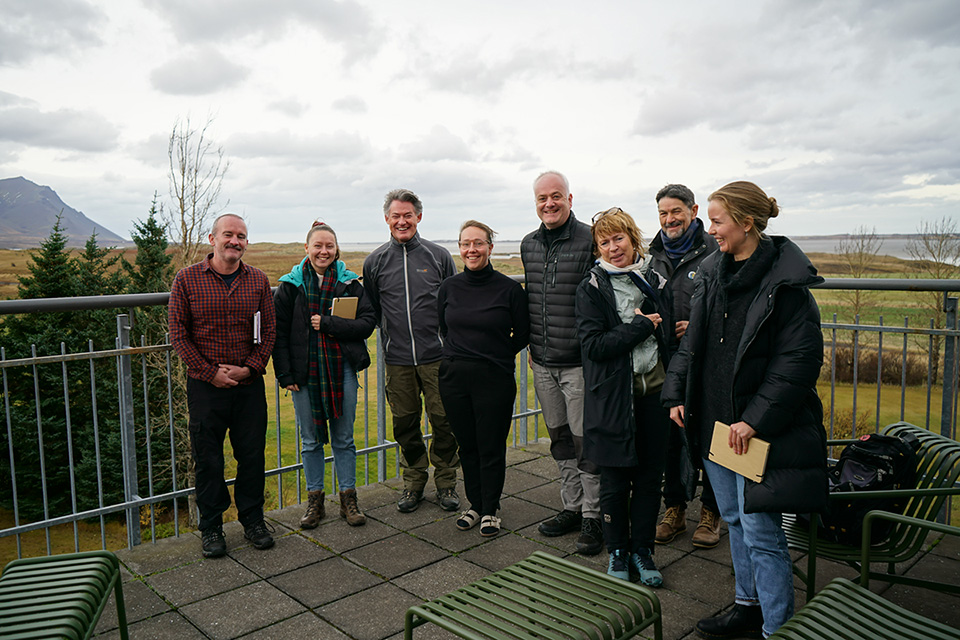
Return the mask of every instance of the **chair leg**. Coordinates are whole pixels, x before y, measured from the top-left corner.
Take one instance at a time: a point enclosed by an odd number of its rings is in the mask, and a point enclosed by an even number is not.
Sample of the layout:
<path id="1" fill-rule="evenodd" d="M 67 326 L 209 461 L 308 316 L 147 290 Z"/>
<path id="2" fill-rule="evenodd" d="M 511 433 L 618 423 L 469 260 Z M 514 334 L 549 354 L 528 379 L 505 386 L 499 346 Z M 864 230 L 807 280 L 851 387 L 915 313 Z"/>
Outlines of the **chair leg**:
<path id="1" fill-rule="evenodd" d="M 808 602 L 813 598 L 816 584 L 816 566 L 817 544 L 818 538 L 817 533 L 817 522 L 818 518 L 817 514 L 811 514 L 810 518 L 807 574 L 805 578 L 806 590 L 806 602 Z"/>
<path id="2" fill-rule="evenodd" d="M 122 580 L 121 575 L 117 574 L 114 592 L 119 629 L 121 640 L 129 640 L 126 617 L 124 600 L 122 590 Z"/>

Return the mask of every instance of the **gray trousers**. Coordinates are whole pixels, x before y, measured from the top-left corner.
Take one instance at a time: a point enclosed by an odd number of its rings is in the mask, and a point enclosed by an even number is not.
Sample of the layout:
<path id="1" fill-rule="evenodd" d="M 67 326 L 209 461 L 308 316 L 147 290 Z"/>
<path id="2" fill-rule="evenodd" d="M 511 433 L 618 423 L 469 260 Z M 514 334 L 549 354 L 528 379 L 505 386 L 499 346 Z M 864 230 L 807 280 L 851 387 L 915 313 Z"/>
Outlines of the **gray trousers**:
<path id="1" fill-rule="evenodd" d="M 598 467 L 582 457 L 584 384 L 582 367 L 554 368 L 531 363 L 534 376 L 534 385 L 551 441 L 551 454 L 557 462 L 560 471 L 561 499 L 564 509 L 582 513 L 583 517 L 600 518 L 600 479 Z"/>

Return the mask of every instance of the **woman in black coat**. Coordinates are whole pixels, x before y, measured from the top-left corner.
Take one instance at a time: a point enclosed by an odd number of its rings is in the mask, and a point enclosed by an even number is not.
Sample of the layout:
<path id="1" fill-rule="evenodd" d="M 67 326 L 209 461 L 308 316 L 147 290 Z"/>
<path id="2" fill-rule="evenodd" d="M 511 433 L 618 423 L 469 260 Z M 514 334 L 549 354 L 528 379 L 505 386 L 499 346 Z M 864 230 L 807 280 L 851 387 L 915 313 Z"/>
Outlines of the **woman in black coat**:
<path id="1" fill-rule="evenodd" d="M 721 248 L 702 263 L 692 304 L 689 328 L 669 368 L 661 397 L 673 420 L 686 429 L 692 454 L 701 456 L 714 488 L 723 519 L 727 522 L 735 574 L 736 595 L 734 608 L 724 615 L 701 620 L 695 628 L 705 638 L 761 637 L 772 633 L 792 616 L 794 607 L 792 565 L 781 523 L 782 512 L 805 513 L 824 510 L 827 498 L 826 453 L 821 404 L 815 388 L 824 355 L 819 310 L 808 287 L 823 281 L 801 250 L 787 238 L 763 235 L 768 219 L 779 214 L 777 203 L 752 182 L 733 182 L 712 193 L 709 199 L 710 232 Z M 771 444 L 764 480 L 758 484 L 710 461 L 709 452 L 715 420 L 731 426 L 727 444 L 737 455 L 747 451 L 751 437 L 758 436 Z"/>
<path id="2" fill-rule="evenodd" d="M 584 379 L 584 457 L 600 467 L 600 504 L 603 517 L 603 536 L 609 553 L 608 574 L 629 581 L 631 571 L 638 574 L 643 585 L 661 587 L 662 577 L 653 560 L 656 521 L 660 502 L 660 486 L 669 431 L 668 415 L 658 399 L 664 376 L 664 356 L 667 352 L 662 331 L 659 303 L 664 283 L 643 259 L 641 232 L 630 215 L 615 207 L 595 216 L 592 230 L 598 261 L 578 287 L 576 298 L 577 329 L 581 343 Z"/>
<path id="3" fill-rule="evenodd" d="M 299 524 L 305 529 L 315 528 L 324 516 L 324 443 L 330 442 L 340 490 L 340 514 L 352 527 L 364 524 L 365 518 L 358 505 L 355 487 L 356 467 L 356 451 L 354 433 L 358 388 L 357 373 L 371 364 L 365 343 L 376 325 L 376 314 L 357 277 L 339 258 L 340 253 L 335 233 L 328 224 L 315 222 L 308 233 L 305 248 L 307 256 L 287 274 L 282 276 L 274 297 L 277 321 L 273 363 L 279 385 L 291 391 L 302 443 L 302 459 L 308 492 L 308 506 Z M 335 315 L 330 312 L 336 298 L 356 298 L 356 313 Z"/>

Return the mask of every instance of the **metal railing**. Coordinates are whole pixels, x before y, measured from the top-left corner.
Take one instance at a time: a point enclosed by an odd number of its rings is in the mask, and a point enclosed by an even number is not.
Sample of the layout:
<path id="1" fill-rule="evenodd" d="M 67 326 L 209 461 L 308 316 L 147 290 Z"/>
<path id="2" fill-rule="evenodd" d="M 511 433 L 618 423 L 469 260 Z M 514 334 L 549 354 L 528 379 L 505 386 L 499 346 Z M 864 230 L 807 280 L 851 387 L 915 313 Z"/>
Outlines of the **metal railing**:
<path id="1" fill-rule="evenodd" d="M 0 315 L 72 311 L 82 309 L 130 309 L 118 315 L 116 345 L 96 351 L 91 343 L 86 352 L 37 355 L 35 348 L 27 358 L 8 359 L 5 348 L 0 345 L 0 359 L 7 452 L 5 474 L 10 478 L 8 525 L 0 523 L 0 541 L 16 539 L 16 557 L 21 556 L 23 536 L 43 530 L 47 554 L 51 553 L 53 530 L 62 538 L 64 525 L 72 528 L 73 548 L 81 549 L 79 523 L 99 523 L 101 547 L 107 548 L 107 525 L 121 515 L 127 546 L 169 535 L 179 535 L 184 529 L 184 511 L 193 491 L 184 461 L 185 419 L 173 405 L 178 363 L 173 357 L 170 344 L 133 344 L 131 336 L 135 308 L 167 304 L 168 293 L 77 298 L 0 301 Z M 877 430 L 889 421 L 880 417 L 889 410 L 881 397 L 895 385 L 899 395 L 898 419 L 905 419 L 956 439 L 958 375 L 957 299 L 944 295 L 946 328 L 885 325 L 882 316 L 876 325 L 824 321 L 825 364 L 820 382 L 829 384 L 829 400 L 824 399 L 830 436 L 860 435 L 863 429 Z M 361 484 L 384 481 L 400 475 L 398 445 L 387 437 L 388 408 L 383 394 L 384 376 L 381 346 L 377 338 L 373 366 L 362 373 L 362 409 L 357 413 L 363 436 L 357 435 L 357 451 L 364 470 L 357 477 Z M 271 428 L 275 435 L 266 475 L 276 479 L 275 507 L 300 502 L 304 490 L 299 435 L 281 388 L 274 384 Z M 83 467 L 96 473 L 96 507 L 78 488 L 72 402 L 80 401 L 67 385 L 81 375 L 89 377 L 91 426 L 87 433 L 94 443 L 83 443 L 87 460 Z M 518 392 L 511 436 L 514 447 L 539 439 L 539 407 L 533 393 L 525 350 L 518 357 Z M 914 291 L 960 291 L 960 281 L 868 280 L 828 280 L 821 288 Z M 39 486 L 18 487 L 18 465 L 25 456 L 13 431 L 24 432 L 25 405 L 33 403 Z M 47 465 L 50 433 L 45 432 L 53 418 L 62 426 L 68 479 L 59 483 L 61 494 L 50 496 L 47 485 L 53 471 Z M 907 381 L 909 359 L 917 357 L 916 336 L 928 342 L 927 354 L 933 353 L 933 340 L 943 342 L 942 364 L 928 355 L 924 382 Z M 117 406 L 97 406 L 98 390 L 105 383 L 94 365 L 112 362 L 116 366 Z M 33 372 L 33 398 L 11 397 L 7 377 L 17 371 Z M 890 341 L 895 341 L 903 372 L 898 386 L 884 380 L 884 362 L 891 359 Z M 59 366 L 63 389 L 40 388 L 38 369 Z M 106 423 L 119 432 L 120 443 L 110 456 L 101 449 Z M 21 498 L 27 492 L 39 497 L 43 510 L 24 517 Z M 106 471 L 122 469 L 122 496 L 104 484 Z M 876 376 L 872 383 L 862 369 L 863 355 L 876 354 Z M 865 388 L 872 393 L 870 421 L 858 420 Z M 851 352 L 851 382 L 843 382 L 845 370 L 838 356 L 845 348 Z M 840 417 L 850 411 L 851 434 L 838 433 Z M 165 384 L 164 394 L 151 393 L 151 381 L 159 373 Z M 926 410 L 919 413 L 907 399 L 920 393 Z M 63 398 L 55 416 L 44 410 L 56 396 Z M 839 394 L 851 396 L 850 404 L 837 398 Z M 376 392 L 371 394 L 369 382 L 376 382 Z M 429 437 L 429 425 L 424 415 L 424 427 Z M 934 370 L 938 369 L 941 382 L 938 386 Z M 81 374 L 77 365 L 88 364 Z M 149 535 L 140 529 L 149 525 Z"/>

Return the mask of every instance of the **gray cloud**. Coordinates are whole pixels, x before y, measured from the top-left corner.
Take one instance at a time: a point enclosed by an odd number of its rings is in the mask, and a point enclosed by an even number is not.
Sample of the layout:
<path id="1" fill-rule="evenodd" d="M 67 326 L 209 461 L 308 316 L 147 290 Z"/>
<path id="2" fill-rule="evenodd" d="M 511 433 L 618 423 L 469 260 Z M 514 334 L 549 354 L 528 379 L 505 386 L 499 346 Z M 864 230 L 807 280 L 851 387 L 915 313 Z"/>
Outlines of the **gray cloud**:
<path id="1" fill-rule="evenodd" d="M 174 95 L 205 95 L 238 85 L 250 74 L 248 69 L 229 60 L 220 52 L 210 47 L 200 47 L 165 63 L 151 72 L 150 76 L 153 86 L 159 91 Z"/>
<path id="2" fill-rule="evenodd" d="M 348 113 L 363 114 L 368 111 L 368 103 L 362 98 L 355 95 L 340 97 L 332 102 L 332 107 L 336 110 Z"/>
<path id="3" fill-rule="evenodd" d="M 355 0 L 277 0 L 267 3 L 260 0 L 238 0 L 225 5 L 218 0 L 146 0 L 146 4 L 169 23 L 180 40 L 187 43 L 204 43 L 212 40 L 220 42 L 250 36 L 267 39 L 279 36 L 292 25 L 311 27 L 330 41 L 343 46 L 347 54 L 347 62 L 371 57 L 379 48 L 380 34 L 369 11 Z"/>
<path id="4" fill-rule="evenodd" d="M 267 105 L 268 108 L 288 116 L 296 118 L 304 114 L 309 109 L 308 105 L 294 97 L 278 100 Z"/>
<path id="5" fill-rule="evenodd" d="M 369 158 L 372 150 L 369 142 L 358 134 L 340 131 L 328 134 L 300 137 L 286 130 L 273 132 L 239 133 L 232 136 L 223 144 L 229 155 L 249 159 L 266 159 L 286 165 L 295 165 L 306 164 L 312 166 L 322 165 L 326 166 L 346 162 L 359 162 Z"/>
<path id="6" fill-rule="evenodd" d="M 96 32 L 107 18 L 101 11 L 85 2 L 74 0 L 5 0 L 2 8 L 3 18 L 0 22 L 0 66 L 9 66 L 19 64 L 41 55 L 54 53 L 58 54 L 77 49 L 98 45 L 102 42 Z"/>
<path id="7" fill-rule="evenodd" d="M 400 145 L 398 152 L 398 158 L 403 161 L 418 162 L 433 162 L 446 160 L 463 161 L 471 161 L 475 159 L 475 155 L 465 141 L 441 125 L 435 125 L 428 134 L 421 136 L 415 141 Z"/>
<path id="8" fill-rule="evenodd" d="M 99 114 L 91 111 L 81 111 L 69 109 L 62 109 L 50 112 L 43 112 L 34 107 L 14 107 L 0 109 L 0 139 L 20 144 L 82 152 L 100 152 L 109 151 L 116 148 L 119 132 L 115 125 Z"/>

